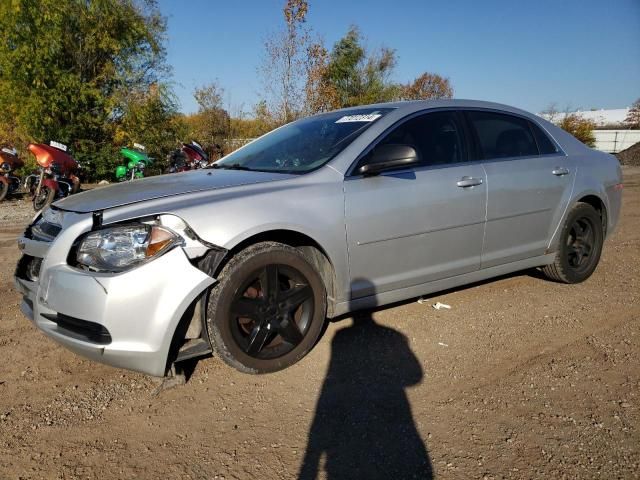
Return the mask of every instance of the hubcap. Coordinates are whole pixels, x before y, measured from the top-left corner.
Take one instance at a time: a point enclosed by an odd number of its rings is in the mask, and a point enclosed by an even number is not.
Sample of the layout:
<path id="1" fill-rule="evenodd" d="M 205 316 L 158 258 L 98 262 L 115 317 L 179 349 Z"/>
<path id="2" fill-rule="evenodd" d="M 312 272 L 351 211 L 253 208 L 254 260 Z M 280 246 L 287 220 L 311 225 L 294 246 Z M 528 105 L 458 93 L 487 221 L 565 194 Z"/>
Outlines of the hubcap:
<path id="1" fill-rule="evenodd" d="M 570 229 L 567 241 L 567 249 L 568 263 L 570 267 L 576 270 L 581 270 L 588 267 L 595 243 L 595 234 L 594 227 L 590 219 L 584 217 L 575 220 Z"/>
<path id="2" fill-rule="evenodd" d="M 313 314 L 313 292 L 306 279 L 298 270 L 286 265 L 269 265 L 258 272 L 254 272 L 238 290 L 232 301 L 230 311 L 232 331 L 237 343 L 245 353 L 255 358 L 266 359 L 278 358 L 293 350 L 303 339 L 308 330 Z"/>

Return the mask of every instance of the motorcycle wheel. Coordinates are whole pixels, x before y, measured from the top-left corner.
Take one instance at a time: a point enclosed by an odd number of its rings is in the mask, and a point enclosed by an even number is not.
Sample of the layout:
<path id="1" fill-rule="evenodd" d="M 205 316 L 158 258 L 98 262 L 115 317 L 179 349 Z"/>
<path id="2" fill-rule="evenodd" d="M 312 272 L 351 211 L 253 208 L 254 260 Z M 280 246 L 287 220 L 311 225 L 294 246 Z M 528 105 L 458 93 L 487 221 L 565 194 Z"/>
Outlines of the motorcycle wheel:
<path id="1" fill-rule="evenodd" d="M 7 183 L 1 182 L 0 183 L 0 201 L 3 201 L 7 195 L 9 189 L 9 185 Z"/>
<path id="2" fill-rule="evenodd" d="M 33 206 L 35 211 L 40 211 L 53 202 L 55 195 L 55 190 L 43 186 L 40 191 L 39 195 L 33 197 Z"/>

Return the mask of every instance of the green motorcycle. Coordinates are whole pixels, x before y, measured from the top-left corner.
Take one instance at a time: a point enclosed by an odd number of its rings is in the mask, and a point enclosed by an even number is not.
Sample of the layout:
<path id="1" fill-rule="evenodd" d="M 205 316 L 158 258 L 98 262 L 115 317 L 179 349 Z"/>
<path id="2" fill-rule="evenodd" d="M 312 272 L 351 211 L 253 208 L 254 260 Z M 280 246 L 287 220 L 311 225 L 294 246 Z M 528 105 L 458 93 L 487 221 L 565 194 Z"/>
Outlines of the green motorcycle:
<path id="1" fill-rule="evenodd" d="M 144 170 L 153 163 L 153 159 L 145 153 L 145 147 L 136 143 L 133 148 L 123 147 L 120 152 L 126 163 L 125 165 L 119 165 L 116 169 L 115 175 L 118 182 L 130 181 L 135 179 L 144 178 Z"/>

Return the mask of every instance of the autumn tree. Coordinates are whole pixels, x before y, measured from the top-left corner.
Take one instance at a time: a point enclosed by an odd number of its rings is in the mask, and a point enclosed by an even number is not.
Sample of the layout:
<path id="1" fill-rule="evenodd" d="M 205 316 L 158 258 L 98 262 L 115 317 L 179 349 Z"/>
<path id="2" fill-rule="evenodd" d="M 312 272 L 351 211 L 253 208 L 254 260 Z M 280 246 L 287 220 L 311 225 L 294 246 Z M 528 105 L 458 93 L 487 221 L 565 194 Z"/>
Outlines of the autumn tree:
<path id="1" fill-rule="evenodd" d="M 402 85 L 399 91 L 399 98 L 402 100 L 421 100 L 447 98 L 453 98 L 453 89 L 449 79 L 433 73 L 425 72 L 412 82 Z"/>
<path id="2" fill-rule="evenodd" d="M 329 81 L 328 75 L 329 53 L 322 43 L 318 42 L 314 42 L 307 47 L 307 53 L 305 63 L 306 76 L 305 89 L 305 114 L 313 114 L 328 111 L 337 108 L 340 104 L 338 97 L 338 91 L 334 85 Z"/>
<path id="3" fill-rule="evenodd" d="M 304 0 L 287 0 L 283 10 L 284 28 L 271 34 L 265 41 L 265 56 L 260 71 L 263 77 L 269 107 L 280 123 L 287 123 L 297 118 L 301 114 L 303 107 L 302 103 L 305 83 L 305 58 L 309 36 L 309 30 L 306 25 L 306 17 L 308 10 L 308 2 Z"/>
<path id="4" fill-rule="evenodd" d="M 587 119 L 576 113 L 569 113 L 567 112 L 557 124 L 560 127 L 588 146 L 593 148 L 595 145 L 595 138 L 593 131 L 597 125 L 591 120 Z"/>
<path id="5" fill-rule="evenodd" d="M 195 128 L 192 133 L 199 141 L 204 143 L 207 147 L 224 144 L 229 134 L 230 128 L 230 117 L 227 111 L 223 107 L 223 103 L 224 89 L 215 81 L 194 90 L 194 97 L 198 105 L 198 112 L 196 116 Z"/>
<path id="6" fill-rule="evenodd" d="M 640 99 L 637 99 L 632 105 L 624 121 L 626 126 L 629 128 L 640 128 Z"/>

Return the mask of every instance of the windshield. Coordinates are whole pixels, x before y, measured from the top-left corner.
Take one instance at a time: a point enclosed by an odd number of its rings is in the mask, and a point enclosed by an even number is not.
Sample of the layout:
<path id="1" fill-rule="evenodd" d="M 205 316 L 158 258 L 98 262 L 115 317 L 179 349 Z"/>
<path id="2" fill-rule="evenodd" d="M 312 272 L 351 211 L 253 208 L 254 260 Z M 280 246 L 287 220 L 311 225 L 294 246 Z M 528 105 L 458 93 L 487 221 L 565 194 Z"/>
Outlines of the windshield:
<path id="1" fill-rule="evenodd" d="M 334 112 L 300 120 L 284 126 L 264 136 L 227 156 L 214 164 L 212 168 L 220 168 L 265 171 L 287 173 L 304 173 L 322 166 L 345 148 L 366 129 L 390 110 L 389 108 L 364 108 L 345 112 Z"/>

